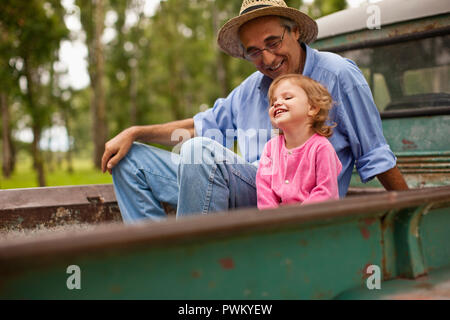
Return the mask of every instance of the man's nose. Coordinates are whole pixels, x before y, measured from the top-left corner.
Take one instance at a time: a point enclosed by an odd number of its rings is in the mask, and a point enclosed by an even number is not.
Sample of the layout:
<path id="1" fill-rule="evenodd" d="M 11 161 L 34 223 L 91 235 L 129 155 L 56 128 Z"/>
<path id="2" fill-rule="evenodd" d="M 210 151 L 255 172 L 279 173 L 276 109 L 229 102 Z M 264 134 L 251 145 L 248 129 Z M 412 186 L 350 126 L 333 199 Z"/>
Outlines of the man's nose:
<path id="1" fill-rule="evenodd" d="M 262 53 L 262 61 L 265 67 L 271 67 L 275 59 L 276 58 L 274 54 L 267 50 L 263 50 Z"/>

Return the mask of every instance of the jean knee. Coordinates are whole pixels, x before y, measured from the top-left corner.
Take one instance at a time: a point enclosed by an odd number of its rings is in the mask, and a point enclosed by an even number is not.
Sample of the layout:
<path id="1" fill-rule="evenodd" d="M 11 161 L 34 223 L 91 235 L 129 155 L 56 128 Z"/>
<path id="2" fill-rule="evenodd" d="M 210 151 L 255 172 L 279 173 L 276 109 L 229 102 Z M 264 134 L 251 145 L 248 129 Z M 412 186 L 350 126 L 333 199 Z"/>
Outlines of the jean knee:
<path id="1" fill-rule="evenodd" d="M 115 166 L 112 170 L 112 173 L 113 177 L 119 175 L 120 173 L 127 172 L 131 169 L 131 170 L 135 171 L 138 165 L 137 162 L 139 158 L 139 156 L 142 152 L 143 145 L 140 143 L 134 142 L 127 153 Z"/>
<path id="2" fill-rule="evenodd" d="M 214 147 L 215 141 L 209 138 L 203 137 L 194 137 L 183 144 L 180 151 L 180 164 L 210 164 L 214 163 Z"/>

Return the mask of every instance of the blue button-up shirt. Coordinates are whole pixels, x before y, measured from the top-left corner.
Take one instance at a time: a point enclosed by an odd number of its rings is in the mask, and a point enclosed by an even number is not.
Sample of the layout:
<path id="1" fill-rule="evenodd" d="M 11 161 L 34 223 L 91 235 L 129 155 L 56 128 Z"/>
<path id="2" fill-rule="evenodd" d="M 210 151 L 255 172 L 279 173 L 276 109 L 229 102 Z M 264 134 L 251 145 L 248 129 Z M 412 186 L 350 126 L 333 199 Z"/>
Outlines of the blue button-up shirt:
<path id="1" fill-rule="evenodd" d="M 302 43 L 306 51 L 306 59 L 303 74 L 319 82 L 327 88 L 331 94 L 334 104 L 330 112 L 330 120 L 338 125 L 333 129 L 333 134 L 329 139 L 334 147 L 343 167 L 338 179 L 340 197 L 344 197 L 347 192 L 354 164 L 364 184 L 375 176 L 394 167 L 396 163 L 396 159 L 383 135 L 380 115 L 374 103 L 370 89 L 362 73 L 353 61 L 328 52 L 320 52 Z M 267 95 L 272 80 L 258 71 L 251 75 L 229 94 L 227 98 L 218 99 L 212 108 L 193 116 L 197 135 L 213 138 L 231 149 L 236 138 L 240 151 L 245 160 L 257 165 L 265 144 L 271 138 L 272 128 L 268 112 L 269 103 Z"/>

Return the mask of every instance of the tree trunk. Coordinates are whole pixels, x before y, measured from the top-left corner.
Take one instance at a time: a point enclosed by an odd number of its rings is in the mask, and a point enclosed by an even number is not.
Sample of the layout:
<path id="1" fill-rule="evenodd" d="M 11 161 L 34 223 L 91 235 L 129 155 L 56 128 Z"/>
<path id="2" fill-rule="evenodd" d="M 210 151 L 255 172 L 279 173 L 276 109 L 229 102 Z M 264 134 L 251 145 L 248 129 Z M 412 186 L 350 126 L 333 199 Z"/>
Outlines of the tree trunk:
<path id="1" fill-rule="evenodd" d="M 33 124 L 32 125 L 33 137 L 32 148 L 33 164 L 38 176 L 38 185 L 42 187 L 46 186 L 44 166 L 42 155 L 39 145 L 42 130 L 41 121 L 41 114 L 37 104 L 35 104 L 34 89 L 34 84 L 37 83 L 35 71 L 31 65 L 28 57 L 24 57 L 24 64 L 25 74 L 27 82 L 27 98 L 29 107 L 31 112 Z"/>
<path id="2" fill-rule="evenodd" d="M 34 162 L 34 167 L 37 173 L 38 177 L 38 184 L 41 188 L 46 186 L 46 182 L 44 168 L 42 153 L 39 147 L 39 143 L 41 136 L 42 129 L 39 124 L 35 123 L 32 128 L 34 139 L 33 137 L 32 147 L 32 151 Z"/>
<path id="3" fill-rule="evenodd" d="M 0 91 L 0 99 L 2 118 L 2 142 L 3 140 L 2 149 L 2 170 L 4 178 L 9 178 L 12 172 L 13 168 L 13 154 L 11 140 L 11 132 L 10 123 L 9 108 L 6 93 Z"/>
<path id="4" fill-rule="evenodd" d="M 48 149 L 44 154 L 44 158 L 46 159 L 47 171 L 51 173 L 54 172 L 55 165 L 54 162 L 54 156 L 53 152 L 51 148 L 52 142 L 52 133 L 51 131 L 52 127 L 49 128 L 50 132 L 47 140 Z"/>
<path id="5" fill-rule="evenodd" d="M 131 68 L 130 73 L 131 71 L 130 80 L 130 125 L 132 126 L 137 124 L 137 94 L 138 72 L 137 59 L 133 59 L 131 64 Z"/>
<path id="6" fill-rule="evenodd" d="M 216 51 L 216 74 L 221 90 L 221 96 L 223 97 L 227 96 L 230 91 L 227 84 L 228 83 L 227 78 L 227 74 L 225 66 L 224 55 L 218 48 Z M 214 34 L 217 34 L 219 29 L 219 22 L 217 8 L 214 2 L 211 2 L 212 10 L 212 19 Z M 217 45 L 214 43 L 213 48 Z M 216 41 L 214 37 L 214 42 Z"/>
<path id="7" fill-rule="evenodd" d="M 167 58 L 169 74 L 170 74 L 168 84 L 170 95 L 169 99 L 170 101 L 170 108 L 173 115 L 176 120 L 185 119 L 185 107 L 182 103 L 182 96 L 183 89 L 181 76 L 183 67 L 182 64 L 184 62 L 179 59 L 180 52 L 179 47 L 179 42 L 176 35 L 177 34 L 176 27 L 178 19 L 178 11 L 168 13 L 167 20 L 169 27 L 167 27 L 165 36 L 168 43 L 173 44 L 171 49 L 167 53 Z"/>
<path id="8" fill-rule="evenodd" d="M 70 139 L 71 135 L 71 128 L 68 115 L 67 113 L 66 106 L 64 106 L 63 115 L 68 138 L 68 149 L 66 153 L 66 160 L 68 165 L 67 169 L 68 173 L 72 174 L 73 172 L 72 150 L 72 148 Z"/>
<path id="9" fill-rule="evenodd" d="M 92 129 L 94 140 L 94 164 L 96 168 L 101 168 L 101 161 L 104 150 L 104 146 L 106 142 L 107 130 L 105 104 L 105 95 L 103 82 L 104 76 L 104 63 L 103 44 L 101 43 L 101 39 L 104 28 L 104 13 L 103 0 L 94 0 L 94 31 L 93 44 L 91 48 L 93 51 L 93 58 L 94 62 L 93 69 L 92 85 L 93 91 L 92 104 L 91 104 L 93 120 Z"/>

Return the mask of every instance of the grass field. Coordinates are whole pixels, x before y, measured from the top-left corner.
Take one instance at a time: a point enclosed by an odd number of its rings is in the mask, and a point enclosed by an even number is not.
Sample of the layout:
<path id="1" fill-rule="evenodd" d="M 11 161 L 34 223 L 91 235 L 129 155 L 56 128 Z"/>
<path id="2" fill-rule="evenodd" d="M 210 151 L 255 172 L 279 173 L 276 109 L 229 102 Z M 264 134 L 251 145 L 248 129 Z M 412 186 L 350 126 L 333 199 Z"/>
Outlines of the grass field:
<path id="1" fill-rule="evenodd" d="M 53 169 L 46 167 L 46 178 L 47 186 L 77 185 L 92 184 L 105 184 L 112 183 L 112 176 L 108 173 L 103 174 L 100 170 L 94 169 L 93 162 L 89 159 L 82 159 L 78 158 L 73 160 L 73 167 L 74 171 L 70 174 L 67 170 L 67 164 L 64 160 L 59 166 L 53 164 Z M 32 169 L 32 160 L 28 157 L 22 157 L 17 162 L 14 174 L 8 179 L 6 179 L 0 175 L 0 189 L 26 188 L 33 187 L 38 187 L 36 172 Z"/>

